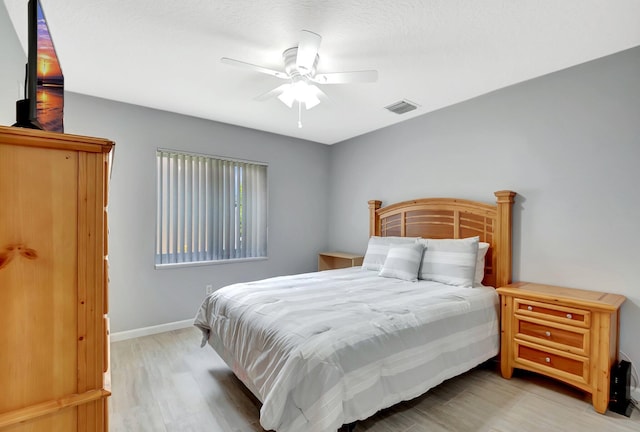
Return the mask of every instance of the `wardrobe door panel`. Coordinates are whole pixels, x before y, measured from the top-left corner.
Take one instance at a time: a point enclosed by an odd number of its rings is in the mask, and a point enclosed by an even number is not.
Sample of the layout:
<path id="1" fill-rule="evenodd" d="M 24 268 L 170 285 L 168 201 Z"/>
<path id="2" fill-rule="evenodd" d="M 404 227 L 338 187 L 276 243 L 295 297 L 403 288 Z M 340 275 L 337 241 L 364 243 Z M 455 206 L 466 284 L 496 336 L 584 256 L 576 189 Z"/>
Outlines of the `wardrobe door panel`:
<path id="1" fill-rule="evenodd" d="M 0 145 L 0 330 L 0 345 L 5 355 L 0 355 L 0 413 L 55 399 L 77 391 L 77 265 L 77 151 L 45 150 L 38 148 Z"/>

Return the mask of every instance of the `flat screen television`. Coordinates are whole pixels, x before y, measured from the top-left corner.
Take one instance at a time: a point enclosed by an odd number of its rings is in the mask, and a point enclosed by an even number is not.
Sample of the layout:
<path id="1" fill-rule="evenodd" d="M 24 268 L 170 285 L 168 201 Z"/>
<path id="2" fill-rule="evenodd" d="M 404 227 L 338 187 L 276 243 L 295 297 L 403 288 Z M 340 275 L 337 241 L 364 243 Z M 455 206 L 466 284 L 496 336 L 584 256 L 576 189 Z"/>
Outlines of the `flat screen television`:
<path id="1" fill-rule="evenodd" d="M 42 7 L 39 0 L 29 0 L 28 7 L 28 58 L 25 88 L 25 99 L 17 102 L 17 121 L 14 126 L 40 129 L 57 132 L 63 132 L 64 94 L 64 78 Z"/>

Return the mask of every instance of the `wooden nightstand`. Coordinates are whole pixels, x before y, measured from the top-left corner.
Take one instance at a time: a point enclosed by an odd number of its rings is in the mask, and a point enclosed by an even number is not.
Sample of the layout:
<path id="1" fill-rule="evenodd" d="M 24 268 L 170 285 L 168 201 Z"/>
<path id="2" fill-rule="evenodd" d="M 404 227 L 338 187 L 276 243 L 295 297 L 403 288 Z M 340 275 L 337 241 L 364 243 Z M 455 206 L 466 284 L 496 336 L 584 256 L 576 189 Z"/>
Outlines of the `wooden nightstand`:
<path id="1" fill-rule="evenodd" d="M 363 260 L 363 256 L 354 254 L 338 252 L 323 252 L 318 255 L 318 271 L 344 268 L 362 265 Z"/>
<path id="2" fill-rule="evenodd" d="M 523 282 L 519 282 L 496 289 L 501 297 L 501 373 L 504 378 L 511 378 L 514 368 L 524 369 L 552 377 L 591 393 L 594 409 L 600 413 L 605 413 L 608 405 L 611 367 L 617 361 L 619 329 L 619 310 L 626 298 L 620 295 Z"/>

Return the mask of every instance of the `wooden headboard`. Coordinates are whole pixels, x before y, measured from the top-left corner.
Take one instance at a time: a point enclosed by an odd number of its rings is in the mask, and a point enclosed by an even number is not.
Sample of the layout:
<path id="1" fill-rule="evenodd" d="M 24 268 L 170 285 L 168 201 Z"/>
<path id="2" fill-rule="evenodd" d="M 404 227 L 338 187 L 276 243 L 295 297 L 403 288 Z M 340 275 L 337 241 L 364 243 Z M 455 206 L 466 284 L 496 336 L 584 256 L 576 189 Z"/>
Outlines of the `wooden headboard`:
<path id="1" fill-rule="evenodd" d="M 498 287 L 511 283 L 512 273 L 512 208 L 516 192 L 506 191 L 495 192 L 496 204 L 488 204 L 469 200 L 449 198 L 427 198 L 401 202 L 381 208 L 381 201 L 373 200 L 369 201 L 370 221 L 370 235 L 433 238 L 450 238 L 454 239 L 479 236 L 481 242 L 489 243 L 490 247 L 485 258 L 485 276 L 482 284 Z"/>

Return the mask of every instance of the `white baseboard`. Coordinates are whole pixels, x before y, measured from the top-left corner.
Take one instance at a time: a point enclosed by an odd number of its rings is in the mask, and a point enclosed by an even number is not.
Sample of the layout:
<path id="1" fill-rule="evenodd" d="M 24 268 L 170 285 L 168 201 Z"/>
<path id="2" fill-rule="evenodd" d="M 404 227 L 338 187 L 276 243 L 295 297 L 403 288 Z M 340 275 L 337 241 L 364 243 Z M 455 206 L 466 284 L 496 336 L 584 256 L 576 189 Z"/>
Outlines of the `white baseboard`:
<path id="1" fill-rule="evenodd" d="M 156 334 L 190 327 L 193 326 L 194 319 L 189 319 L 187 320 L 174 322 L 153 326 L 136 329 L 114 333 L 110 334 L 110 342 L 116 342 L 134 338 Z"/>

